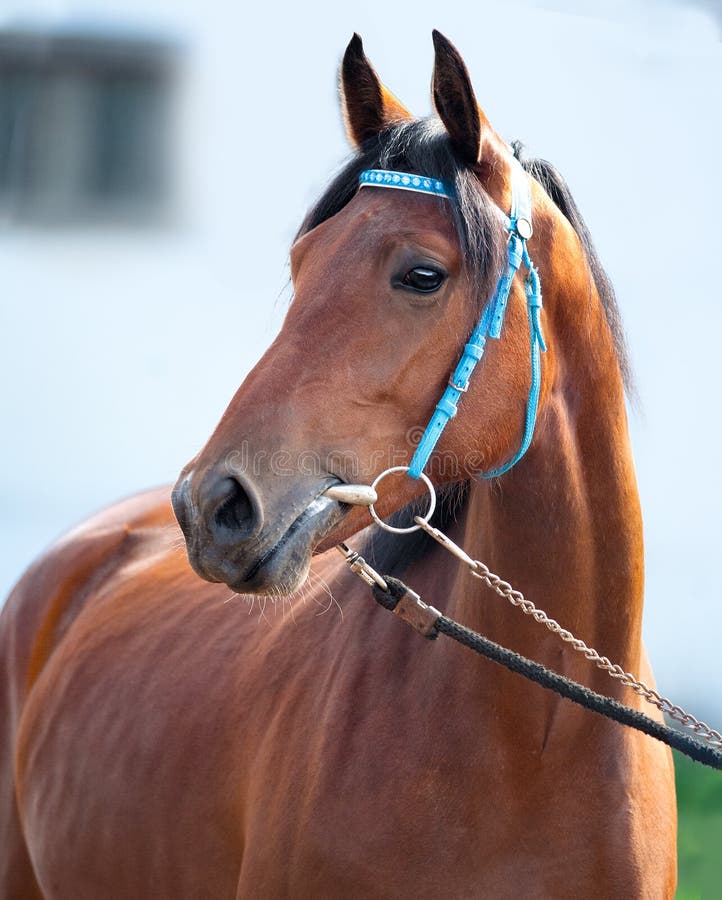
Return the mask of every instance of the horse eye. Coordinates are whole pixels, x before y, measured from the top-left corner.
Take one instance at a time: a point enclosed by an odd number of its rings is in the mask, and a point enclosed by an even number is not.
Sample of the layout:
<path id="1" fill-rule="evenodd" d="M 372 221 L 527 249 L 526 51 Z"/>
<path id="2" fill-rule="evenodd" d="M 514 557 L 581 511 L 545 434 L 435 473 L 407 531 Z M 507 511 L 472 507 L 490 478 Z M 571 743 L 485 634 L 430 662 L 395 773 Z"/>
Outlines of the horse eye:
<path id="1" fill-rule="evenodd" d="M 415 267 L 407 272 L 400 283 L 405 286 L 422 293 L 430 293 L 436 291 L 441 285 L 445 279 L 445 274 L 435 269 L 427 267 Z"/>

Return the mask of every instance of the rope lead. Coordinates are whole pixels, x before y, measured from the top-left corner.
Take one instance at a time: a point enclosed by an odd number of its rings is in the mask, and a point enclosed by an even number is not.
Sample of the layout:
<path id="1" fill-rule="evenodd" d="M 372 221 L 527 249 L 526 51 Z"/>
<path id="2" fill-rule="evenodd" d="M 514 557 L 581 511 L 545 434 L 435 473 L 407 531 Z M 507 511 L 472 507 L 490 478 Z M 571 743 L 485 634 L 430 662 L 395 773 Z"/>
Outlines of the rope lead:
<path id="1" fill-rule="evenodd" d="M 697 762 L 722 771 L 722 752 L 647 716 L 639 711 L 616 700 L 597 693 L 579 683 L 553 672 L 544 666 L 499 645 L 445 616 L 421 601 L 418 595 L 399 580 L 385 575 L 386 591 L 375 583 L 371 586 L 374 597 L 381 606 L 397 615 L 426 637 L 432 639 L 442 634 L 482 656 L 583 707 L 648 735 L 677 750 Z M 412 614 L 415 605 L 417 614 Z"/>

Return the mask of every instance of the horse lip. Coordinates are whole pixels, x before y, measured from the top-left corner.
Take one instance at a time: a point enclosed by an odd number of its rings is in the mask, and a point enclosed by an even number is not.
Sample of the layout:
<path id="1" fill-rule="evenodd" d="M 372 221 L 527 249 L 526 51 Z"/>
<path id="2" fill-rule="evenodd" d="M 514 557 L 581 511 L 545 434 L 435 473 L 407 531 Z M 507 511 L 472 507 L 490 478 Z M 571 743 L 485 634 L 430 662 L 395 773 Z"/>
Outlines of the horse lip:
<path id="1" fill-rule="evenodd" d="M 230 586 L 235 590 L 241 590 L 249 585 L 266 565 L 298 534 L 303 531 L 304 525 L 309 524 L 325 510 L 327 514 L 320 530 L 312 535 L 312 539 L 316 544 L 328 533 L 349 510 L 348 506 L 339 502 L 323 496 L 328 487 L 333 484 L 342 483 L 340 478 L 333 476 L 325 479 L 313 497 L 271 547 L 266 550 L 248 569 L 243 577 Z"/>

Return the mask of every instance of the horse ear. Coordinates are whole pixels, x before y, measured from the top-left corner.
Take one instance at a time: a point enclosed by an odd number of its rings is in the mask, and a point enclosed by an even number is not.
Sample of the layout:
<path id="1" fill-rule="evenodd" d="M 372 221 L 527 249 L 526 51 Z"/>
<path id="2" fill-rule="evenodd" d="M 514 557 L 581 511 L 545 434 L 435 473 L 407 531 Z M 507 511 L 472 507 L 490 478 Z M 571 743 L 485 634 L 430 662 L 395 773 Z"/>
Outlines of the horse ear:
<path id="1" fill-rule="evenodd" d="M 365 55 L 361 38 L 358 34 L 354 34 L 345 52 L 340 72 L 340 91 L 344 120 L 349 140 L 358 148 L 364 141 L 377 135 L 387 127 L 412 119 L 411 115 L 392 93 L 382 85 L 375 71 Z"/>
<path id="2" fill-rule="evenodd" d="M 432 33 L 435 50 L 435 62 L 432 80 L 432 91 L 434 106 L 448 133 L 455 148 L 467 163 L 477 163 L 481 160 L 484 131 L 490 128 L 488 121 L 477 103 L 467 68 L 459 52 L 449 40 L 435 29 Z"/>

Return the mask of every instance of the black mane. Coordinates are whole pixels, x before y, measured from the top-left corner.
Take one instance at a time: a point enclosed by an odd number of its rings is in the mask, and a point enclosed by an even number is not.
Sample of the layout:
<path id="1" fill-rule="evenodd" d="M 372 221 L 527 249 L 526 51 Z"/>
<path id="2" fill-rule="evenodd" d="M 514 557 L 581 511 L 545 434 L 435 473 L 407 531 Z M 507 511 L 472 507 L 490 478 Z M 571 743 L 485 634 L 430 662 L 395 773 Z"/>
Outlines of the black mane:
<path id="1" fill-rule="evenodd" d="M 579 237 L 589 265 L 596 288 L 600 298 L 611 333 L 624 384 L 628 394 L 634 395 L 633 378 L 629 355 L 620 312 L 614 288 L 600 261 L 592 241 L 589 231 L 564 178 L 552 164 L 544 159 L 534 158 L 528 159 L 523 156 L 523 145 L 518 140 L 511 143 L 516 157 L 527 172 L 538 181 L 561 212 L 567 218 Z"/>

